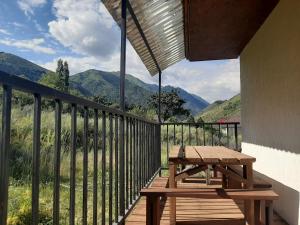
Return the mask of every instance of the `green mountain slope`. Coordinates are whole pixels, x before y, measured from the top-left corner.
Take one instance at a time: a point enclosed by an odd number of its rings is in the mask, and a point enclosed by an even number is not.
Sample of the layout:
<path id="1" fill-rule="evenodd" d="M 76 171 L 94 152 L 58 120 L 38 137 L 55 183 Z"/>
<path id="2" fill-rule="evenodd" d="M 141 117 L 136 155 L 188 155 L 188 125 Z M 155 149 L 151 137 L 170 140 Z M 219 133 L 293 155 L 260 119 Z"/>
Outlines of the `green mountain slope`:
<path id="1" fill-rule="evenodd" d="M 92 96 L 99 95 L 106 96 L 109 100 L 113 102 L 117 102 L 119 98 L 119 74 L 114 72 L 108 72 L 96 70 L 89 70 L 84 72 L 76 74 L 70 77 L 70 79 L 72 86 L 80 86 L 86 90 L 85 95 Z M 125 101 L 129 104 L 134 104 L 145 105 L 147 102 L 147 100 L 152 93 L 149 91 L 137 85 L 129 80 L 133 77 L 127 74 L 125 82 Z"/>
<path id="2" fill-rule="evenodd" d="M 46 73 L 48 70 L 33 63 L 25 59 L 9 53 L 0 52 L 0 71 L 3 71 L 7 73 L 19 76 L 22 76 L 33 81 L 36 81 L 40 79 L 42 75 Z"/>
<path id="3" fill-rule="evenodd" d="M 80 86 L 88 91 L 86 94 L 91 96 L 96 95 L 107 95 L 107 93 L 110 93 L 109 98 L 112 101 L 117 102 L 119 98 L 119 72 L 108 72 L 97 70 L 89 70 L 84 72 L 71 76 L 71 82 L 73 86 Z M 127 104 L 135 104 L 144 105 L 147 103 L 147 99 L 154 93 L 158 91 L 158 85 L 152 84 L 148 84 L 127 73 L 125 83 L 125 96 Z M 174 90 L 178 92 L 180 97 L 186 101 L 185 107 L 190 110 L 194 115 L 209 105 L 209 103 L 200 97 L 189 93 L 184 90 L 180 88 L 175 88 L 171 86 L 166 86 L 161 89 L 167 92 Z"/>
<path id="4" fill-rule="evenodd" d="M 118 102 L 119 96 L 119 72 L 109 72 L 97 70 L 88 70 L 84 72 L 76 74 L 70 77 L 70 83 L 73 88 L 78 90 L 83 95 L 87 97 L 98 95 L 106 96 L 111 102 Z M 38 81 L 48 70 L 37 65 L 27 60 L 12 54 L 1 52 L 0 55 L 0 70 L 14 75 L 26 77 L 28 79 L 34 81 Z M 158 85 L 146 83 L 131 75 L 127 74 L 125 84 L 125 96 L 127 104 L 133 104 L 144 105 L 147 103 L 147 99 L 154 93 L 158 91 Z M 166 86 L 162 87 L 162 91 L 167 91 L 176 90 L 179 94 L 180 97 L 186 101 L 185 108 L 190 109 L 194 116 L 209 105 L 209 103 L 200 97 L 189 93 L 183 89 L 170 86 Z"/>
<path id="5" fill-rule="evenodd" d="M 231 122 L 235 121 L 239 122 L 240 120 L 240 112 L 241 114 L 240 107 L 241 101 L 240 94 L 239 94 L 226 101 L 217 101 L 210 105 L 206 108 L 200 113 L 199 113 L 197 117 L 201 117 L 205 122 L 215 122 L 221 120 L 227 121 L 231 121 Z"/>

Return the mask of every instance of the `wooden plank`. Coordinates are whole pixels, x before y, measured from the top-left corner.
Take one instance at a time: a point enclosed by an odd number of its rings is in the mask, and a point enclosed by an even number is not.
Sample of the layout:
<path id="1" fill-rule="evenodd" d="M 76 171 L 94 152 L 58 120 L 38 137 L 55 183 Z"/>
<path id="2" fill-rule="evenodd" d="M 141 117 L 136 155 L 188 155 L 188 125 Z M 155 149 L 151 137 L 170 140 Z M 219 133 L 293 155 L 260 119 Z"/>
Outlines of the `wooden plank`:
<path id="1" fill-rule="evenodd" d="M 176 210 L 177 218 L 177 224 L 182 225 L 244 225 L 244 205 L 242 200 L 222 199 L 181 198 L 177 198 L 177 206 Z M 125 225 L 146 225 L 146 197 L 141 197 L 137 204 L 126 219 Z M 194 189 L 195 188 L 204 188 L 206 189 L 212 186 L 206 186 L 203 179 L 193 178 L 187 178 L 184 183 L 178 181 L 178 188 Z M 168 197 L 166 202 L 161 201 L 161 214 L 160 225 L 170 225 L 169 218 L 170 206 Z M 154 180 L 154 183 L 164 185 L 167 181 L 169 177 L 159 177 Z M 288 225 L 275 216 L 276 225 Z M 221 181 L 219 178 L 219 187 L 221 187 Z M 264 221 L 263 217 L 264 215 L 262 214 L 261 220 Z M 261 208 L 264 209 L 263 202 Z M 269 205 L 269 203 L 265 203 L 264 205 Z M 156 183 L 156 179 L 160 181 Z"/>
<path id="2" fill-rule="evenodd" d="M 248 180 L 235 173 L 220 166 L 215 166 L 215 169 L 222 173 L 222 174 L 227 176 L 227 178 L 231 178 L 240 182 L 241 183 L 248 184 Z"/>
<path id="3" fill-rule="evenodd" d="M 253 170 L 253 187 L 256 188 L 272 188 L 272 184 L 263 179 L 261 174 Z M 239 165 L 230 165 L 228 168 L 234 172 L 240 175 L 241 177 L 243 174 L 243 168 Z"/>
<path id="4" fill-rule="evenodd" d="M 176 172 L 176 164 L 172 163 L 174 162 L 169 162 L 169 187 L 171 188 L 175 188 L 177 187 L 175 178 Z M 170 223 L 171 225 L 175 225 L 176 223 L 176 198 L 170 198 L 170 218 Z"/>
<path id="5" fill-rule="evenodd" d="M 210 146 L 194 146 L 195 151 L 196 151 L 199 156 L 200 157 L 201 157 L 203 162 L 209 164 L 218 164 L 220 162 L 220 158 L 219 153 L 216 149 L 216 147 Z"/>
<path id="6" fill-rule="evenodd" d="M 243 206 L 242 202 L 229 199 L 218 200 L 214 199 L 202 199 L 182 198 L 178 198 L 177 203 L 177 220 L 176 224 L 193 225 L 229 225 L 244 225 Z M 146 225 L 145 215 L 146 207 L 146 202 L 143 196 L 136 206 L 132 211 L 126 220 L 126 225 Z M 169 218 L 169 199 L 161 206 L 161 211 L 162 209 L 160 224 L 163 225 L 170 225 Z"/>
<path id="7" fill-rule="evenodd" d="M 217 198 L 225 199 L 232 198 L 230 199 L 253 200 L 277 200 L 279 196 L 272 190 L 268 189 L 224 189 L 220 188 L 212 189 L 194 189 L 172 188 L 155 188 L 151 189 L 141 189 L 141 196 L 156 195 L 163 197 L 181 197 L 198 198 L 219 199 Z"/>
<path id="8" fill-rule="evenodd" d="M 207 169 L 207 166 L 205 165 L 201 166 L 198 166 L 184 170 L 176 175 L 175 178 L 176 181 L 178 181 L 193 175 Z"/>
<path id="9" fill-rule="evenodd" d="M 201 157 L 193 146 L 186 146 L 185 149 L 185 156 L 184 161 L 188 163 L 194 164 L 198 164 L 203 162 Z"/>
<path id="10" fill-rule="evenodd" d="M 169 159 L 176 158 L 174 159 L 183 158 L 184 154 L 183 153 L 183 148 L 180 146 L 173 146 L 170 151 L 169 155 Z"/>
<path id="11" fill-rule="evenodd" d="M 201 157 L 203 162 L 206 163 L 211 163 L 227 165 L 228 164 L 246 164 L 251 162 L 255 162 L 256 158 L 247 155 L 227 148 L 223 146 L 187 146 L 186 149 L 189 147 L 190 148 L 194 148 L 199 156 Z M 191 155 L 190 157 L 186 156 L 187 161 L 191 159 L 189 158 L 198 158 L 197 154 L 196 156 Z"/>

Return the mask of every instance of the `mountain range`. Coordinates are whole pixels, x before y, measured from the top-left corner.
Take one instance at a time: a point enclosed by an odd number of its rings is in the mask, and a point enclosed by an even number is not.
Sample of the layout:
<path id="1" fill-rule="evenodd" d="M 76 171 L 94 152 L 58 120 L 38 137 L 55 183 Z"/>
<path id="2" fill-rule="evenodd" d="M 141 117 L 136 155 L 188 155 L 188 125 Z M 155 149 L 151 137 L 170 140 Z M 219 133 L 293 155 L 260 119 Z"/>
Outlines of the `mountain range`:
<path id="1" fill-rule="evenodd" d="M 106 96 L 111 102 L 117 102 L 119 98 L 119 72 L 110 72 L 92 69 L 70 76 L 70 85 L 82 94 L 87 97 L 98 95 Z M 8 53 L 0 52 L 0 70 L 14 75 L 21 76 L 33 81 L 37 81 L 46 73 L 50 71 L 46 69 L 18 56 Z M 125 99 L 128 104 L 134 104 L 143 105 L 147 104 L 147 99 L 153 94 L 158 91 L 158 85 L 146 83 L 135 77 L 129 74 L 126 74 L 125 87 Z M 185 100 L 185 108 L 190 110 L 194 116 L 196 115 L 210 104 L 207 101 L 200 97 L 194 94 L 192 94 L 180 88 L 171 86 L 163 86 L 162 91 L 169 92 L 173 90 L 177 91 L 180 97 Z"/>
<path id="2" fill-rule="evenodd" d="M 215 122 L 219 121 L 228 122 L 240 122 L 241 120 L 241 98 L 240 94 L 237 94 L 230 99 L 223 101 L 216 101 L 207 107 L 199 113 L 197 117 L 201 117 L 205 122 Z"/>

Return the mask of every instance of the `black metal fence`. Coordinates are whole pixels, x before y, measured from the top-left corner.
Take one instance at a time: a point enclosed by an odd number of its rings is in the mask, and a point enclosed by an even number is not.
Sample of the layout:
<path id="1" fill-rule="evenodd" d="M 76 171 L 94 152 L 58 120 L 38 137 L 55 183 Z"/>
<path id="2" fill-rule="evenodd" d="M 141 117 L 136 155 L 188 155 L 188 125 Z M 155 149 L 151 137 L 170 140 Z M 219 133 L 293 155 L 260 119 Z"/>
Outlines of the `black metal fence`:
<path id="1" fill-rule="evenodd" d="M 183 146 L 188 145 L 199 145 L 203 146 L 207 145 L 214 146 L 223 146 L 240 151 L 241 149 L 240 122 L 208 123 L 187 123 L 179 122 L 177 123 L 161 123 L 161 129 L 162 163 L 163 166 L 166 167 L 168 163 L 169 153 L 171 147 L 175 145 L 179 145 Z"/>
<path id="2" fill-rule="evenodd" d="M 0 82 L 3 88 L 2 97 L 2 128 L 0 158 L 0 225 L 7 225 L 8 208 L 9 168 L 8 160 L 10 152 L 11 140 L 12 91 L 16 90 L 33 95 L 33 121 L 32 152 L 31 217 L 31 225 L 39 224 L 40 165 L 41 151 L 41 124 L 42 100 L 46 98 L 54 101 L 55 119 L 54 167 L 53 196 L 53 224 L 60 224 L 60 191 L 61 179 L 60 175 L 61 159 L 61 148 L 62 104 L 68 104 L 70 108 L 71 124 L 70 160 L 69 201 L 69 225 L 75 225 L 75 207 L 78 188 L 76 181 L 76 157 L 78 153 L 77 142 L 77 122 L 79 116 L 83 121 L 82 153 L 83 157 L 82 163 L 83 173 L 81 188 L 82 200 L 81 206 L 82 212 L 80 224 L 88 224 L 88 199 L 92 198 L 92 219 L 89 218 L 89 224 L 103 224 L 123 223 L 126 216 L 138 198 L 140 189 L 147 185 L 160 170 L 161 165 L 160 138 L 160 124 L 114 109 L 109 108 L 88 100 L 64 93 L 36 83 L 0 72 Z M 88 134 L 93 133 L 93 171 L 92 196 L 89 196 L 88 184 L 89 150 L 88 146 L 90 139 Z M 100 192 L 101 200 L 99 203 L 98 192 Z M 93 126 L 90 126 L 90 121 L 93 121 Z M 101 170 L 101 177 L 97 174 Z M 100 217 L 98 212 L 101 207 Z"/>

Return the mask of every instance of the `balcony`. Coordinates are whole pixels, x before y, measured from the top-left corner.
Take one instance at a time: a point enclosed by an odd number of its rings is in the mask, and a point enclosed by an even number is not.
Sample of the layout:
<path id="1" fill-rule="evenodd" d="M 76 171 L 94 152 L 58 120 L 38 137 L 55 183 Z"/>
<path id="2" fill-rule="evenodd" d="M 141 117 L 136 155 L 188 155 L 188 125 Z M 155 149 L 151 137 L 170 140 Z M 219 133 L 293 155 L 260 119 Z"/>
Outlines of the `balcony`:
<path id="1" fill-rule="evenodd" d="M 32 142 L 32 170 L 29 174 L 31 183 L 28 188 L 30 197 L 31 213 L 30 223 L 40 223 L 45 209 L 45 203 L 40 201 L 46 187 L 52 191 L 52 205 L 50 219 L 50 224 L 111 224 L 115 223 L 124 224 L 146 224 L 146 211 L 145 198 L 140 196 L 140 190 L 149 187 L 164 187 L 168 181 L 168 165 L 171 148 L 176 145 L 185 146 L 197 145 L 210 146 L 226 146 L 239 152 L 241 137 L 239 133 L 240 127 L 239 123 L 159 123 L 151 121 L 114 109 L 108 108 L 93 102 L 67 94 L 27 80 L 7 74 L 1 72 L 0 81 L 3 87 L 2 98 L 1 175 L 1 211 L 2 224 L 7 224 L 2 218 L 11 218 L 12 202 L 18 201 L 18 197 L 10 198 L 10 169 L 8 164 L 11 146 L 11 137 L 13 116 L 12 109 L 13 92 L 17 91 L 31 95 L 34 101 L 31 118 L 33 127 Z M 204 199 L 178 198 L 177 206 L 177 224 L 244 224 L 244 210 L 241 202 L 230 199 Z M 55 143 L 53 143 L 53 180 L 47 181 L 41 178 L 41 162 L 44 152 L 41 136 L 42 118 L 42 102 L 46 99 L 53 103 L 51 110 L 53 111 Z M 222 188 L 222 178 L 217 174 L 207 183 L 202 175 L 179 181 L 178 188 L 193 189 Z M 62 146 L 62 116 L 68 114 L 71 119 L 69 152 L 66 153 L 66 146 Z M 161 224 L 169 224 L 169 198 L 161 202 Z M 67 178 L 61 174 L 61 166 L 65 167 L 68 162 L 69 174 Z M 63 113 L 62 108 L 64 104 L 69 106 L 71 110 Z M 275 224 L 284 224 L 279 218 L 275 217 Z M 69 154 L 69 162 L 64 159 L 63 154 Z M 83 131 L 79 132 L 79 120 L 83 126 Z M 78 146 L 78 139 L 82 139 L 82 146 Z"/>

